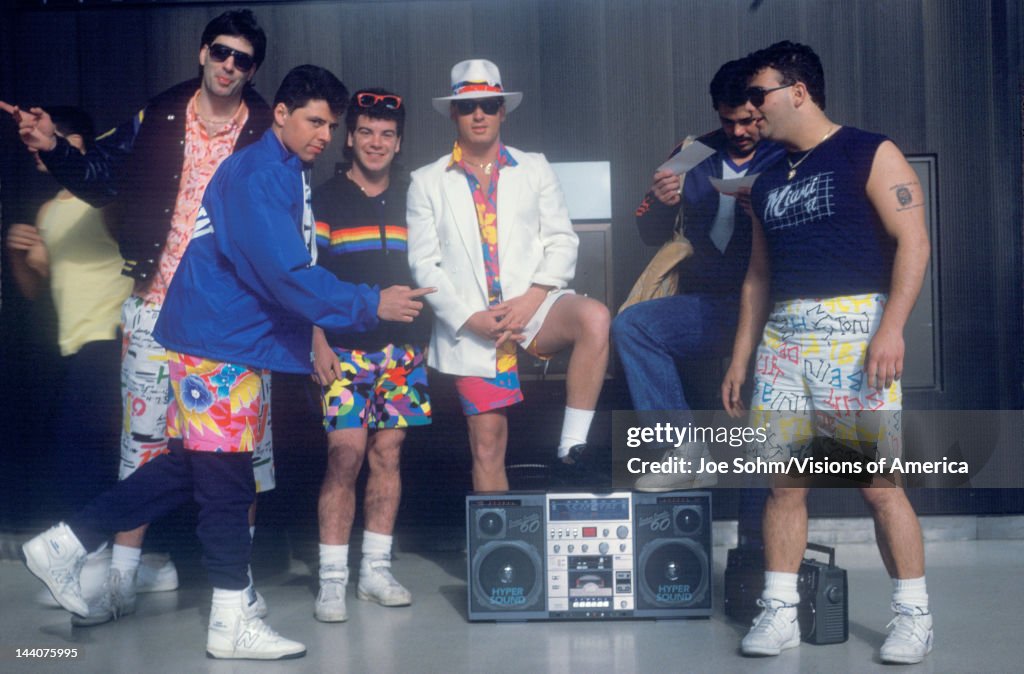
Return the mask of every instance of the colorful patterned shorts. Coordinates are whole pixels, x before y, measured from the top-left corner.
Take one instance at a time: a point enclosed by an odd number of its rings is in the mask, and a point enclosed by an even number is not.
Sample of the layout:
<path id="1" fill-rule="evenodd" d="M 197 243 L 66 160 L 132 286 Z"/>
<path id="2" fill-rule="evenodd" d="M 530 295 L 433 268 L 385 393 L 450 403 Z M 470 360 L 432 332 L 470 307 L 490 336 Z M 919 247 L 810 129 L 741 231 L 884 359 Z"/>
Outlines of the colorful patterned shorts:
<path id="1" fill-rule="evenodd" d="M 186 449 L 197 451 L 232 452 L 253 452 L 265 433 L 269 419 L 269 402 L 264 396 L 263 380 L 268 371 L 182 354 L 167 350 L 168 364 L 174 400 L 168 409 L 168 436 L 182 438 Z"/>
<path id="2" fill-rule="evenodd" d="M 167 451 L 167 415 L 171 392 L 167 363 L 167 351 L 151 336 L 162 307 L 130 295 L 122 306 L 122 329 L 123 333 L 121 371 L 123 421 L 121 435 L 121 460 L 119 479 L 125 479 L 146 462 Z M 271 397 L 271 379 L 268 373 L 263 378 L 263 397 L 268 407 L 267 426 L 262 438 L 257 444 L 253 456 L 253 469 L 258 493 L 274 489 L 276 482 L 273 459 L 273 442 L 269 408 Z"/>
<path id="3" fill-rule="evenodd" d="M 756 357 L 754 388 L 751 406 L 753 411 L 752 424 L 767 429 L 768 441 L 747 448 L 759 457 L 769 460 L 809 456 L 815 438 L 829 438 L 873 458 L 900 456 L 902 394 L 900 382 L 896 381 L 886 390 L 869 388 L 864 370 L 867 348 L 879 325 L 887 297 L 878 293 L 812 300 L 800 299 L 777 303 L 768 319 Z"/>
<path id="4" fill-rule="evenodd" d="M 323 425 L 327 432 L 351 428 L 367 428 L 374 429 L 403 428 L 430 424 L 431 413 L 425 359 L 422 350 L 408 345 L 389 345 L 382 351 L 372 352 L 333 348 L 339 360 L 342 376 L 323 391 L 322 402 L 324 417 Z"/>

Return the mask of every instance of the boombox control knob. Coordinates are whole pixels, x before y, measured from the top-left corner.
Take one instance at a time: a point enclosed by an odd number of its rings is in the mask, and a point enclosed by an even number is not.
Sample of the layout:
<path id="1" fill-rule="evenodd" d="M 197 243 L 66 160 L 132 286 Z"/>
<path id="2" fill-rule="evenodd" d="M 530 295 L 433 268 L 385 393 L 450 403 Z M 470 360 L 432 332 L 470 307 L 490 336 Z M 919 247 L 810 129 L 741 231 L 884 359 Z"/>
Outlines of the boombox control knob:
<path id="1" fill-rule="evenodd" d="M 574 545 L 570 544 L 569 546 L 568 544 L 567 551 L 570 553 L 574 552 Z"/>
<path id="2" fill-rule="evenodd" d="M 558 554 L 560 551 L 560 545 L 556 544 L 553 548 L 555 554 Z"/>
<path id="3" fill-rule="evenodd" d="M 616 533 L 618 538 L 622 539 L 626 538 L 629 534 L 629 529 L 625 525 L 621 525 L 617 528 Z"/>
<path id="4" fill-rule="evenodd" d="M 587 544 L 583 544 L 581 547 L 581 551 L 585 553 L 588 551 L 588 546 Z"/>
<path id="5" fill-rule="evenodd" d="M 599 544 L 599 552 L 603 555 L 608 553 L 609 547 L 607 543 L 603 542 Z"/>
<path id="6" fill-rule="evenodd" d="M 625 543 L 621 543 L 619 546 L 620 552 L 625 552 L 627 547 Z"/>
<path id="7" fill-rule="evenodd" d="M 607 538 L 609 535 L 609 531 L 606 527 L 602 532 L 602 537 Z"/>
<path id="8" fill-rule="evenodd" d="M 834 585 L 829 587 L 826 591 L 826 597 L 830 603 L 836 604 L 840 603 L 842 599 L 841 594 L 840 588 Z"/>

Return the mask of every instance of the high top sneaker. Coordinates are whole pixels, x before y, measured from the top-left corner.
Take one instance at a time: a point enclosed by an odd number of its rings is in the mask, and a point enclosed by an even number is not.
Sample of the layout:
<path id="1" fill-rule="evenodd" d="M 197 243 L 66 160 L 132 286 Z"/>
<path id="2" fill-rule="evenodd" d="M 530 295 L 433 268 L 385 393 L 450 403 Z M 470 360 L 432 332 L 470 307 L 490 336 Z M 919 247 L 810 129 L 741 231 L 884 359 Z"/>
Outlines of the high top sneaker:
<path id="1" fill-rule="evenodd" d="M 112 551 L 110 547 L 104 545 L 100 550 L 87 555 L 79 577 L 82 596 L 90 606 L 98 599 L 106 586 L 108 572 L 111 561 Z M 36 602 L 49 608 L 62 608 L 47 587 L 42 587 L 36 597 Z"/>
<path id="2" fill-rule="evenodd" d="M 753 626 L 741 642 L 741 653 L 746 656 L 776 656 L 783 650 L 800 646 L 800 635 L 796 605 L 786 603 L 777 599 L 758 599 L 756 604 L 763 609 L 753 622 Z"/>
<path id="3" fill-rule="evenodd" d="M 398 582 L 391 574 L 391 562 L 389 557 L 375 558 L 364 558 L 361 565 L 359 582 L 357 588 L 357 597 L 361 600 L 374 601 L 383 606 L 393 607 L 410 605 L 412 601 L 411 593 Z"/>
<path id="4" fill-rule="evenodd" d="M 212 658 L 273 660 L 297 658 L 306 655 L 306 647 L 301 643 L 281 637 L 257 616 L 254 593 L 247 591 L 228 591 L 215 589 L 208 629 L 207 656 Z"/>
<path id="5" fill-rule="evenodd" d="M 136 590 L 138 594 L 172 591 L 177 589 L 179 584 L 178 576 L 175 564 L 166 553 L 142 553 L 136 579 Z"/>
<path id="6" fill-rule="evenodd" d="M 80 615 L 88 615 L 88 605 L 82 595 L 80 583 L 80 574 L 86 558 L 86 551 L 78 539 L 66 524 L 60 523 L 23 544 L 22 549 L 28 569 L 45 584 L 59 604 L 67 610 Z"/>
<path id="7" fill-rule="evenodd" d="M 900 603 L 892 603 L 892 609 L 896 615 L 888 625 L 891 630 L 880 650 L 880 659 L 885 663 L 908 664 L 919 663 L 932 650 L 933 638 L 932 615 L 920 608 Z"/>
<path id="8" fill-rule="evenodd" d="M 136 576 L 134 572 L 128 573 L 116 568 L 111 567 L 108 573 L 107 580 L 101 593 L 93 600 L 89 602 L 89 613 L 85 616 L 72 615 L 72 624 L 76 626 L 92 626 L 104 623 L 134 613 L 136 609 Z"/>
<path id="9" fill-rule="evenodd" d="M 315 604 L 315 618 L 322 622 L 343 622 L 347 620 L 346 589 L 349 573 L 347 566 L 322 565 L 319 572 L 320 584 L 318 595 Z"/>

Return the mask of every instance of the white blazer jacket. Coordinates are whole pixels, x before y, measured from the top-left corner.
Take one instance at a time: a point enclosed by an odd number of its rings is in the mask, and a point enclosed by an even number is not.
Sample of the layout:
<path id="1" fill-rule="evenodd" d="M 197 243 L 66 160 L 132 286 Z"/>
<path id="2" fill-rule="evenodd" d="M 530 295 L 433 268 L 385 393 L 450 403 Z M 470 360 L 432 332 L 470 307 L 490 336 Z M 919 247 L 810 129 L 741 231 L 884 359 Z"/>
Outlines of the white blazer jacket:
<path id="1" fill-rule="evenodd" d="M 493 341 L 461 329 L 472 313 L 488 308 L 482 246 L 474 202 L 464 173 L 459 168 L 446 169 L 452 155 L 448 154 L 412 173 L 407 203 L 408 255 L 413 276 L 419 287 L 437 287 L 437 292 L 426 297 L 435 314 L 428 358 L 429 365 L 443 372 L 463 376 L 495 377 L 496 371 L 496 351 Z M 500 168 L 497 202 L 498 251 L 503 299 L 520 296 L 534 283 L 563 290 L 574 277 L 578 243 L 556 175 L 542 154 L 524 152 L 505 146 L 518 165 Z"/>

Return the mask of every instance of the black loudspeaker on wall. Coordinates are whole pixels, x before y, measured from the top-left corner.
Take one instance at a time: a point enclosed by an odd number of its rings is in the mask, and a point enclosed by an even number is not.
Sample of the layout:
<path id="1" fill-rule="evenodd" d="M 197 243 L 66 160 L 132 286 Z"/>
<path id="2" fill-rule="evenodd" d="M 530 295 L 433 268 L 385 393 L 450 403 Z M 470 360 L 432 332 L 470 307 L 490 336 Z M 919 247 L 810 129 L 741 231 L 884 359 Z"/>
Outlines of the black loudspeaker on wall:
<path id="1" fill-rule="evenodd" d="M 707 617 L 712 612 L 711 499 L 709 492 L 577 494 L 512 493 L 467 496 L 468 619 L 506 622 L 527 620 Z"/>

